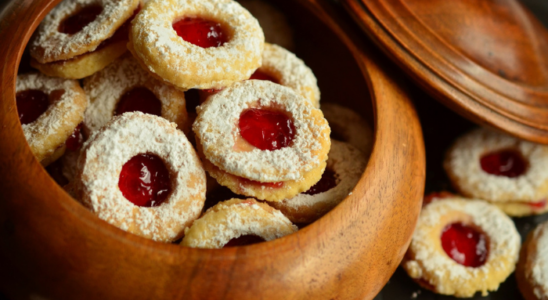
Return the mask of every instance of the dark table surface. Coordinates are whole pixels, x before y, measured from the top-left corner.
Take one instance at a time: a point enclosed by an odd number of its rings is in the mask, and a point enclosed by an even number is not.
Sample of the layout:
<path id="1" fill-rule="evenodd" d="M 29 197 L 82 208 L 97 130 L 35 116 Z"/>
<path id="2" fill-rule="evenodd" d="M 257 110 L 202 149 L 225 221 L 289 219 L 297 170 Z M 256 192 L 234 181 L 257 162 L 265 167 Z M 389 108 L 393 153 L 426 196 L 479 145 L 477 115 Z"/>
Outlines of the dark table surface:
<path id="1" fill-rule="evenodd" d="M 476 126 L 476 125 L 464 119 L 436 101 L 411 84 L 409 88 L 418 111 L 424 131 L 424 136 L 427 153 L 427 174 L 426 193 L 443 190 L 450 190 L 449 182 L 442 168 L 443 155 L 445 151 L 456 137 Z M 437 295 L 420 287 L 409 278 L 403 269 L 399 268 L 375 300 L 399 300 L 408 299 L 431 300 L 449 300 L 458 298 Z M 485 297 L 477 296 L 471 299 L 498 300 L 523 300 L 515 282 L 515 278 L 512 274 L 500 287 L 499 290 Z M 521 0 L 540 20 L 548 28 L 548 0 Z M 548 219 L 548 214 L 540 216 L 514 219 L 517 227 L 523 237 L 538 224 Z M 0 0 L 0 11 L 4 6 L 9 0 Z M 0 292 L 0 300 L 9 300 L 4 297 Z"/>

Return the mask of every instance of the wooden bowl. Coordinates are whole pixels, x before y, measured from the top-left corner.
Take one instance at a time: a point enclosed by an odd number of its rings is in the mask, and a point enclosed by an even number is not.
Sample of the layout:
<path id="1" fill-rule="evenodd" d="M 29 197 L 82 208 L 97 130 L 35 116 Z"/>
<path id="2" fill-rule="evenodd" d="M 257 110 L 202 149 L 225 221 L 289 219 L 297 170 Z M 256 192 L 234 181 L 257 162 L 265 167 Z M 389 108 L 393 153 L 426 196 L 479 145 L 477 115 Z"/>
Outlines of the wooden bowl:
<path id="1" fill-rule="evenodd" d="M 458 113 L 476 123 L 491 126 L 515 136 L 535 142 L 548 144 L 548 61 L 546 57 L 548 50 L 548 30 L 517 0 L 483 1 L 466 0 L 462 1 L 430 0 L 385 1 L 379 0 L 343 0 L 342 2 L 372 40 L 430 95 Z"/>
<path id="2" fill-rule="evenodd" d="M 17 0 L 10 3 L 3 12 L 0 29 L 3 45 L 0 49 L 0 62 L 3 67 L 0 88 L 0 286 L 13 299 L 287 299 L 372 299 L 394 272 L 407 248 L 419 213 L 425 180 L 425 156 L 421 129 L 413 106 L 393 75 L 386 74 L 390 67 L 362 38 L 355 27 L 325 0 L 276 1 L 294 18 L 297 35 L 297 51 L 318 75 L 323 101 L 337 101 L 367 116 L 369 111 L 373 116 L 376 140 L 370 161 L 358 185 L 342 203 L 324 217 L 294 234 L 274 241 L 249 246 L 217 250 L 194 249 L 151 241 L 122 231 L 100 220 L 71 198 L 51 179 L 32 154 L 26 142 L 16 113 L 15 94 L 16 71 L 25 46 L 44 15 L 61 0 Z"/>

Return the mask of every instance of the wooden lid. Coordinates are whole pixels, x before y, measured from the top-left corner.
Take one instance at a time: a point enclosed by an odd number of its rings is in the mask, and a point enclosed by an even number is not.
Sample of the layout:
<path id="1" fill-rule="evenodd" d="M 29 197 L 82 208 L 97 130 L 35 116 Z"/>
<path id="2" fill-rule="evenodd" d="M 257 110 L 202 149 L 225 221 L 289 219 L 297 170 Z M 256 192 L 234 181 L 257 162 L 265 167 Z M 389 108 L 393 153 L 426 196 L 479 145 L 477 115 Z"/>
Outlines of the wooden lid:
<path id="1" fill-rule="evenodd" d="M 514 135 L 528 140 L 548 144 L 548 30 L 522 5 L 516 0 L 483 1 L 477 0 L 449 1 L 445 0 L 413 1 L 392 0 L 388 1 L 372 0 L 343 0 L 344 4 L 367 34 L 414 79 L 438 100 L 474 122 L 495 127 Z"/>

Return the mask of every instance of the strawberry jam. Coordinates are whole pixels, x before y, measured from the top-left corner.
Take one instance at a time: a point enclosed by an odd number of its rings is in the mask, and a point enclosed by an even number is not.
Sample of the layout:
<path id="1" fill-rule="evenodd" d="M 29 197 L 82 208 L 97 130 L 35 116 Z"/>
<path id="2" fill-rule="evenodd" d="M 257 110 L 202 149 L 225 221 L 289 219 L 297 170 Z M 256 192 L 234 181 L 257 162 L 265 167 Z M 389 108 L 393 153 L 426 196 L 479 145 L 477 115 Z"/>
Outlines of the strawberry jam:
<path id="1" fill-rule="evenodd" d="M 547 203 L 546 204 L 546 200 L 542 200 L 538 202 L 534 202 L 528 203 L 530 207 L 531 206 L 534 209 L 543 209 L 545 208 Z"/>
<path id="2" fill-rule="evenodd" d="M 227 36 L 223 31 L 220 23 L 206 20 L 199 18 L 185 18 L 173 24 L 173 28 L 182 39 L 188 42 L 203 48 L 218 47 L 222 46 L 223 44 L 227 42 Z"/>
<path id="3" fill-rule="evenodd" d="M 66 146 L 66 149 L 70 151 L 76 151 L 80 149 L 83 143 L 84 138 L 81 131 L 82 127 L 82 123 L 80 123 L 75 129 L 74 131 L 65 142 Z"/>
<path id="4" fill-rule="evenodd" d="M 307 191 L 303 194 L 314 195 L 325 192 L 333 188 L 337 185 L 336 177 L 336 173 L 328 169 L 326 169 L 323 174 L 320 180 L 313 186 Z"/>
<path id="5" fill-rule="evenodd" d="M 249 79 L 260 80 L 270 81 L 275 83 L 279 84 L 279 81 L 273 77 L 268 74 L 265 73 L 258 70 L 256 70 L 251 76 Z"/>
<path id="6" fill-rule="evenodd" d="M 284 182 L 263 182 L 255 181 L 240 177 L 240 181 L 245 185 L 254 185 L 261 186 L 269 188 L 280 188 L 283 186 Z"/>
<path id="7" fill-rule="evenodd" d="M 19 114 L 19 118 L 22 124 L 28 124 L 33 122 L 48 109 L 49 105 L 49 98 L 47 94 L 39 90 L 27 90 L 16 93 L 16 101 L 17 109 Z"/>
<path id="8" fill-rule="evenodd" d="M 489 153 L 481 157 L 480 162 L 482 169 L 486 172 L 493 175 L 499 176 L 503 176 L 512 178 L 517 177 L 525 173 L 527 167 L 527 163 L 523 157 L 519 152 L 512 150 L 501 150 L 493 153 Z"/>
<path id="9" fill-rule="evenodd" d="M 246 109 L 240 116 L 239 127 L 242 137 L 252 145 L 262 150 L 277 150 L 289 146 L 293 141 L 295 134 L 295 128 L 292 119 L 283 113 L 279 112 L 261 109 Z"/>
<path id="10" fill-rule="evenodd" d="M 162 160 L 158 156 L 151 154 L 141 154 L 134 157 L 124 164 L 120 176 L 118 185 L 122 193 L 126 199 L 138 206 L 145 207 L 153 207 L 161 205 L 171 192 L 171 184 L 168 170 Z"/>
<path id="11" fill-rule="evenodd" d="M 101 14 L 103 10 L 102 6 L 98 5 L 93 5 L 83 8 L 83 9 L 62 21 L 59 27 L 59 32 L 71 35 L 79 32 L 85 27 L 95 20 L 99 14 Z"/>
<path id="12" fill-rule="evenodd" d="M 442 246 L 445 251 L 453 260 L 462 265 L 469 267 L 480 267 L 485 263 L 488 254 L 487 241 L 486 235 L 469 226 L 464 225 L 461 223 L 454 223 L 446 226 L 443 230 L 441 237 Z"/>
<path id="13" fill-rule="evenodd" d="M 230 240 L 223 248 L 226 248 L 239 246 L 243 246 L 255 244 L 267 241 L 261 237 L 254 235 L 242 235 L 242 236 Z"/>
<path id="14" fill-rule="evenodd" d="M 150 91 L 146 88 L 142 87 L 137 87 L 125 93 L 121 98 L 118 104 L 116 111 L 116 115 L 120 115 L 127 112 L 136 112 L 136 111 L 158 116 L 161 116 L 161 103 L 159 99 Z"/>

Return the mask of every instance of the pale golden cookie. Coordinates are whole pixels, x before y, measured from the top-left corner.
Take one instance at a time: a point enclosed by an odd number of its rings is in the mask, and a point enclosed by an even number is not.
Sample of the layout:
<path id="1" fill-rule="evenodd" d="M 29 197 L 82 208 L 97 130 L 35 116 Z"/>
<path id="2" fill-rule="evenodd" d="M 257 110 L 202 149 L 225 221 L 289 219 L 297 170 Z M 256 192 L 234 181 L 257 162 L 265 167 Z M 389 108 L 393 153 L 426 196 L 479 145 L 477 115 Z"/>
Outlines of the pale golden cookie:
<path id="1" fill-rule="evenodd" d="M 193 223 L 191 227 L 185 231 L 185 237 L 180 245 L 188 247 L 218 249 L 226 245 L 230 240 L 247 235 L 255 235 L 267 241 L 282 237 L 295 232 L 299 229 L 294 225 L 279 211 L 263 203 L 259 203 L 253 199 L 239 200 L 241 199 L 232 199 L 227 201 L 221 202 L 206 211 L 204 215 Z"/>
<path id="2" fill-rule="evenodd" d="M 544 300 L 548 299 L 548 222 L 539 225 L 538 227 L 529 234 L 525 242 L 522 247 L 519 261 L 516 268 L 516 277 L 519 289 L 526 300 Z"/>
<path id="3" fill-rule="evenodd" d="M 327 160 L 327 156 L 330 146 L 330 129 L 320 110 L 314 108 L 310 102 L 290 89 L 268 81 L 256 80 L 247 80 L 236 84 L 211 97 L 207 102 L 197 108 L 198 116 L 193 126 L 193 130 L 202 147 L 204 155 L 211 163 L 228 173 L 254 181 L 267 182 L 276 182 L 292 180 L 302 180 L 307 172 L 317 168 Z M 252 109 L 276 111 L 289 117 L 292 121 L 295 129 L 295 133 L 290 145 L 273 151 L 256 148 L 243 138 L 238 125 L 241 115 Z"/>
<path id="4" fill-rule="evenodd" d="M 104 41 L 111 37 L 124 22 L 131 17 L 140 4 L 140 0 L 65 0 L 58 5 L 44 18 L 30 42 L 30 52 L 32 57 L 40 64 L 47 64 L 55 61 L 68 60 L 80 55 L 93 51 Z M 73 34 L 61 33 L 60 29 L 64 21 L 83 10 L 91 7 L 96 7 L 100 8 L 100 12 L 95 19 L 81 30 Z"/>
<path id="5" fill-rule="evenodd" d="M 521 216 L 544 213 L 548 210 L 546 203 L 548 196 L 548 146 L 525 141 L 484 128 L 478 128 L 457 139 L 446 155 L 444 166 L 454 188 L 462 194 L 468 197 L 486 200 L 496 205 L 511 216 Z M 491 164 L 486 158 L 493 157 L 497 155 L 513 155 L 517 157 L 503 160 L 499 170 L 511 172 L 511 168 L 519 168 L 521 172 L 507 176 L 488 173 L 481 164 Z"/>
<path id="6" fill-rule="evenodd" d="M 333 103 L 322 103 L 322 111 L 332 130 L 331 138 L 348 143 L 362 151 L 365 155 L 369 155 L 372 149 L 374 138 L 373 132 L 367 122 L 358 114 L 349 108 Z"/>
<path id="7" fill-rule="evenodd" d="M 361 177 L 366 166 L 367 162 L 367 158 L 361 151 L 346 143 L 332 140 L 326 169 L 324 176 L 332 171 L 336 184 L 335 186 L 326 191 L 311 195 L 310 194 L 302 193 L 290 199 L 284 199 L 283 201 L 270 203 L 271 206 L 280 210 L 294 223 L 302 223 L 306 224 L 311 223 L 323 216 L 337 205 L 351 193 Z"/>
<path id="8" fill-rule="evenodd" d="M 441 200 L 432 202 L 423 208 L 408 251 L 402 262 L 403 267 L 411 277 L 422 286 L 437 293 L 459 297 L 471 297 L 477 292 L 481 292 L 485 296 L 488 292 L 497 290 L 500 284 L 513 272 L 518 258 L 520 245 L 520 237 L 512 220 L 496 207 L 483 201 L 458 198 L 446 198 Z M 483 263 L 475 267 L 462 265 L 449 256 L 442 246 L 442 234 L 448 225 L 462 224 L 482 233 L 486 236 L 484 248 L 488 250 L 486 259 Z M 463 255 L 457 252 L 453 255 Z"/>
<path id="9" fill-rule="evenodd" d="M 256 198 L 257 199 L 275 202 L 283 200 L 308 190 L 312 186 L 319 181 L 326 166 L 325 162 L 318 167 L 304 174 L 303 179 L 296 181 L 292 180 L 273 183 L 264 183 L 248 180 L 244 178 L 233 175 L 222 170 L 204 158 L 202 160 L 205 169 L 211 177 L 213 177 L 219 184 L 228 188 L 233 192 L 237 194 Z"/>
<path id="10" fill-rule="evenodd" d="M 108 45 L 99 50 L 80 55 L 68 60 L 57 61 L 43 64 L 39 63 L 36 59 L 31 59 L 31 66 L 37 69 L 41 72 L 49 76 L 73 79 L 81 79 L 89 76 L 103 69 L 122 55 L 127 51 L 127 41 L 122 41 L 120 42 Z"/>
<path id="11" fill-rule="evenodd" d="M 261 64 L 261 57 L 264 46 L 264 35 L 256 19 L 236 2 L 229 0 L 154 0 L 148 2 L 133 22 L 130 35 L 130 42 L 128 47 L 135 57 L 152 73 L 170 83 L 184 90 L 195 88 L 203 89 L 220 88 L 230 85 L 235 82 L 247 79 Z M 203 48 L 181 39 L 173 28 L 173 24 L 186 17 L 192 17 L 220 23 L 229 38 L 224 45 L 217 47 Z"/>
<path id="12" fill-rule="evenodd" d="M 74 188 L 76 198 L 101 219 L 123 230 L 158 241 L 171 242 L 182 237 L 185 230 L 200 214 L 205 202 L 206 182 L 205 173 L 195 152 L 183 132 L 177 129 L 175 124 L 156 116 L 135 112 L 115 117 L 109 124 L 93 134 L 85 144 L 77 164 L 77 171 Z M 148 207 L 135 205 L 126 198 L 119 187 L 122 169 L 128 161 L 141 154 L 155 155 L 161 159 L 169 173 L 169 180 L 171 184 L 171 190 L 164 201 L 157 206 Z"/>
<path id="13" fill-rule="evenodd" d="M 144 88 L 153 93 L 161 106 L 161 116 L 169 121 L 176 123 L 181 130 L 188 132 L 190 126 L 186 109 L 186 104 L 185 97 L 183 92 L 151 76 L 147 71 L 143 70 L 137 61 L 130 54 L 119 59 L 103 70 L 84 80 L 84 89 L 90 99 L 90 104 L 85 113 L 84 126 L 87 134 L 97 130 L 104 126 L 116 113 L 120 101 L 123 96 L 137 89 Z"/>
<path id="14" fill-rule="evenodd" d="M 17 76 L 16 90 L 17 94 L 27 91 L 37 90 L 42 92 L 48 96 L 49 100 L 49 106 L 46 111 L 31 123 L 22 125 L 23 131 L 32 151 L 39 161 L 42 161 L 53 155 L 64 143 L 78 125 L 83 120 L 84 112 L 88 104 L 88 100 L 84 92 L 77 81 L 49 77 L 45 75 L 32 73 Z"/>

